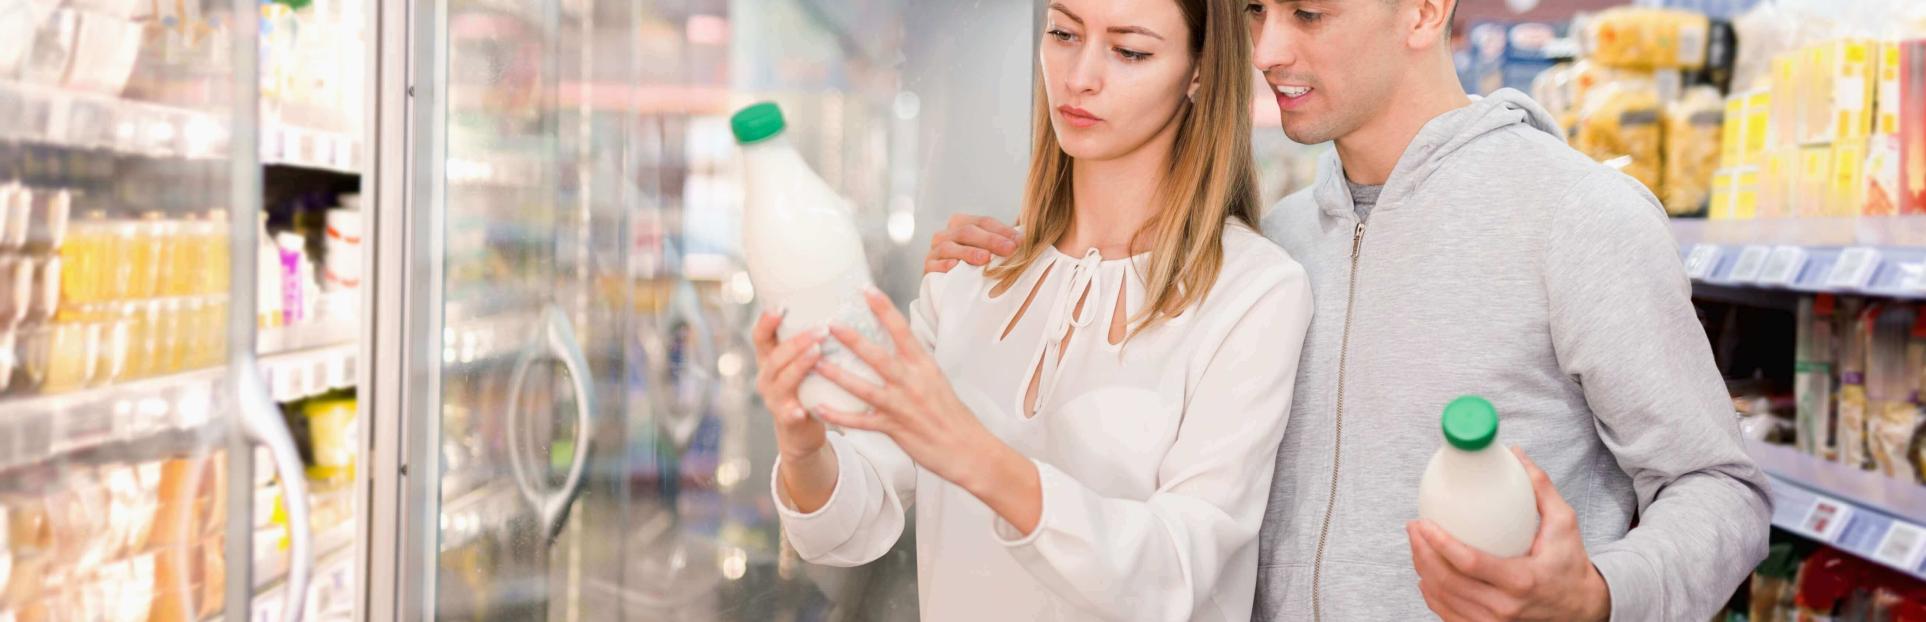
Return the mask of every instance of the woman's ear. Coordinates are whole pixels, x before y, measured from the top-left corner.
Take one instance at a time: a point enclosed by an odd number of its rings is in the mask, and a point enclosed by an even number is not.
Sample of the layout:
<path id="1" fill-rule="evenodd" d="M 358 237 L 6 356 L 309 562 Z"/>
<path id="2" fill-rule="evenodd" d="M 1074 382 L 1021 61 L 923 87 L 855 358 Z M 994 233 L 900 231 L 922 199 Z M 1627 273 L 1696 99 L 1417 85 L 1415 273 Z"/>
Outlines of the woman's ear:
<path id="1" fill-rule="evenodd" d="M 1193 103 L 1195 102 L 1195 96 L 1201 85 L 1201 74 L 1200 70 L 1194 70 L 1193 75 L 1187 90 L 1187 99 Z"/>

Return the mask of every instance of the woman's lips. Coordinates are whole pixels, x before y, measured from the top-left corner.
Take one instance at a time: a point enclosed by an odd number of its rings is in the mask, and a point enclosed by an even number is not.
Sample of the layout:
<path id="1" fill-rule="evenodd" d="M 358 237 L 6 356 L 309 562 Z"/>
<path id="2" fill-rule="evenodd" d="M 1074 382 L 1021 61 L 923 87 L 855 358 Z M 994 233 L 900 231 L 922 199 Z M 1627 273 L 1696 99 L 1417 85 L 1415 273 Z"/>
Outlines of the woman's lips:
<path id="1" fill-rule="evenodd" d="M 1064 105 L 1057 108 L 1058 114 L 1069 124 L 1077 128 L 1087 128 L 1100 123 L 1103 119 L 1085 110 L 1072 106 Z"/>

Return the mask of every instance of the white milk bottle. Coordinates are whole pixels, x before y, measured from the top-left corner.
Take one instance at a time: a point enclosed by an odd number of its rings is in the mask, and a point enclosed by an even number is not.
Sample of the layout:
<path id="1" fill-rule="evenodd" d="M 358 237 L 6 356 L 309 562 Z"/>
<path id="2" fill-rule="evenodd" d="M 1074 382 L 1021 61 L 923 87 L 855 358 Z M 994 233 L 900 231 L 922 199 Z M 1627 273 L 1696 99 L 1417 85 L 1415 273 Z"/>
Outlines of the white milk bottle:
<path id="1" fill-rule="evenodd" d="M 861 241 L 846 202 L 809 168 L 783 136 L 785 121 L 777 104 L 765 102 L 746 107 L 731 117 L 732 130 L 742 147 L 745 182 L 742 244 L 751 281 L 765 308 L 782 310 L 785 314 L 778 332 L 781 339 L 834 324 L 855 330 L 880 347 L 889 348 L 891 343 L 864 301 L 863 289 L 872 285 Z M 845 412 L 863 412 L 869 406 L 828 380 L 813 373 L 802 382 L 797 395 L 807 409 L 826 406 Z M 832 336 L 822 342 L 823 360 L 877 383 L 879 376 Z"/>
<path id="2" fill-rule="evenodd" d="M 1517 557 L 1529 552 L 1540 522 L 1531 480 L 1516 456 L 1496 441 L 1499 417 L 1490 402 L 1478 396 L 1463 396 L 1450 403 L 1443 412 L 1441 426 L 1446 443 L 1432 456 L 1419 488 L 1419 516 L 1434 523 L 1460 541 L 1497 557 Z"/>

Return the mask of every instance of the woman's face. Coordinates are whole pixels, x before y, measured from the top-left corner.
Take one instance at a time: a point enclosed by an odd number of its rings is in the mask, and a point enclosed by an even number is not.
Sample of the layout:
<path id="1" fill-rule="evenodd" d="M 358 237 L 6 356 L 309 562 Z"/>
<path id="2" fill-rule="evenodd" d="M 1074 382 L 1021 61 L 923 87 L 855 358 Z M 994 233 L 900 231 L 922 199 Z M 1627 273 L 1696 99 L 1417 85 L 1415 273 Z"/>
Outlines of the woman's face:
<path id="1" fill-rule="evenodd" d="M 1055 0 L 1049 5 L 1040 52 L 1040 63 L 1054 131 L 1063 151 L 1075 159 L 1109 160 L 1135 152 L 1173 123 L 1186 99 L 1194 74 L 1194 63 L 1187 45 L 1190 37 L 1179 6 L 1171 0 Z"/>

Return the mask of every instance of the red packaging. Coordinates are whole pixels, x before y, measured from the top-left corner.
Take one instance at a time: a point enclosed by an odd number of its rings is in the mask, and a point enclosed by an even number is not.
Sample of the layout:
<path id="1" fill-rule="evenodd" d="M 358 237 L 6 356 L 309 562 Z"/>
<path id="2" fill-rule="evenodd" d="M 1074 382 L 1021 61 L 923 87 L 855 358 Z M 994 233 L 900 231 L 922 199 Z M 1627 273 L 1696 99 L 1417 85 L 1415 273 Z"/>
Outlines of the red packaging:
<path id="1" fill-rule="evenodd" d="M 1901 112 L 1900 127 L 1901 142 L 1899 214 L 1926 214 L 1926 40 L 1914 40 L 1900 43 L 1901 65 Z"/>

